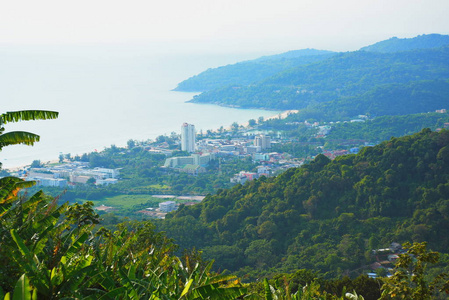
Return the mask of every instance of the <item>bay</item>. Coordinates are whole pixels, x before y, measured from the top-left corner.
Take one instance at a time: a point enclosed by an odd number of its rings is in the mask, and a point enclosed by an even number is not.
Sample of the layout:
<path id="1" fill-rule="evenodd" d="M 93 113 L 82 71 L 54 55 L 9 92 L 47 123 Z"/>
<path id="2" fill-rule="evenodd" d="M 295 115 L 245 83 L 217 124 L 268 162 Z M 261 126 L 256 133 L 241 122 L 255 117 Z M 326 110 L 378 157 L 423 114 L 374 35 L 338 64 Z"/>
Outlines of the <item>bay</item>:
<path id="1" fill-rule="evenodd" d="M 229 126 L 234 122 L 242 123 L 261 116 L 266 117 L 280 113 L 276 111 L 234 109 L 212 105 L 205 105 L 185 103 L 196 94 L 171 91 L 177 83 L 208 68 L 257 57 L 258 54 L 213 55 L 209 54 L 163 53 L 150 47 L 85 46 L 81 47 L 47 47 L 2 46 L 0 50 L 0 94 L 1 112 L 29 109 L 57 110 L 60 114 L 57 120 L 23 122 L 6 124 L 6 131 L 21 130 L 32 132 L 41 135 L 41 141 L 32 147 L 19 145 L 5 147 L 0 154 L 0 161 L 5 169 L 29 164 L 36 159 L 43 161 L 57 160 L 60 153 L 78 155 L 95 150 L 99 151 L 111 145 L 124 146 L 129 139 L 142 140 L 152 139 L 162 134 L 179 133 L 182 122 L 193 123 L 196 127 L 197 131 Z"/>

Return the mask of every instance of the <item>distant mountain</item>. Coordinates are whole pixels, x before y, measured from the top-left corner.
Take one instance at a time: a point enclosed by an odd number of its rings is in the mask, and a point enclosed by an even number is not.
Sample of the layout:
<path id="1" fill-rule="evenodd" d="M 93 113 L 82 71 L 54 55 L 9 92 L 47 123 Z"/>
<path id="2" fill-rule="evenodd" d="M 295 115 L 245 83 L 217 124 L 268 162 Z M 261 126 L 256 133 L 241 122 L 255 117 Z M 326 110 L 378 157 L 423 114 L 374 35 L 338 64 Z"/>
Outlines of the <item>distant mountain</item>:
<path id="1" fill-rule="evenodd" d="M 209 103 L 233 107 L 272 109 L 278 110 L 295 109 L 301 110 L 300 115 L 322 120 L 337 120 L 342 117 L 349 118 L 355 115 L 369 113 L 375 115 L 396 115 L 427 112 L 440 108 L 448 108 L 449 102 L 447 91 L 447 85 L 449 81 L 449 35 L 430 34 L 408 39 L 393 38 L 363 48 L 359 51 L 340 53 L 311 49 L 296 50 L 208 70 L 181 82 L 176 89 L 180 91 L 202 91 L 200 95 L 195 96 L 190 102 L 199 103 Z"/>
<path id="2" fill-rule="evenodd" d="M 449 35 L 431 34 L 427 35 L 422 35 L 412 38 L 400 38 L 394 37 L 387 40 L 382 41 L 369 46 L 364 47 L 359 50 L 363 51 L 378 52 L 385 53 L 405 51 L 420 49 L 439 48 L 437 47 L 449 46 Z"/>
<path id="3" fill-rule="evenodd" d="M 396 98 L 382 99 L 370 97 L 371 103 L 365 103 L 370 107 L 373 114 L 383 114 L 391 107 L 395 109 L 394 114 L 402 114 L 426 112 L 434 105 L 426 105 L 433 102 L 435 94 L 441 94 L 444 90 L 439 91 L 434 88 L 446 85 L 430 84 L 421 85 L 419 103 L 407 100 L 411 93 L 417 93 L 416 89 L 406 90 L 413 87 L 413 82 L 426 81 L 444 81 L 449 79 L 449 47 L 428 49 L 392 53 L 380 53 L 359 51 L 337 54 L 325 60 L 312 64 L 291 68 L 251 85 L 229 86 L 205 92 L 193 98 L 191 102 L 204 103 L 211 103 L 236 107 L 249 108 L 288 109 L 305 109 L 326 102 L 335 107 L 334 113 L 339 108 L 331 103 L 344 102 L 348 104 L 347 108 L 351 109 L 358 98 L 367 99 L 365 94 L 378 89 L 388 89 L 387 85 L 393 85 L 394 90 L 402 91 L 395 94 Z M 438 97 L 440 102 L 449 103 L 444 93 Z M 390 92 L 386 91 L 382 93 L 377 92 L 377 96 L 388 96 Z M 347 102 L 352 98 L 354 103 Z M 346 110 L 340 110 L 344 115 Z M 418 105 L 419 109 L 414 110 Z"/>
<path id="4" fill-rule="evenodd" d="M 431 249 L 448 253 L 449 245 L 449 142 L 449 130 L 438 133 L 426 129 L 413 135 L 400 138 L 392 138 L 374 147 L 365 147 L 356 155 L 341 156 L 331 161 L 323 155 L 318 155 L 314 161 L 299 168 L 290 169 L 275 178 L 262 178 L 209 195 L 199 204 L 192 206 L 182 206 L 159 223 L 159 228 L 175 239 L 182 249 L 195 247 L 202 250 L 205 257 L 216 259 L 215 267 L 232 271 L 241 270 L 246 274 L 252 272 L 258 276 L 272 272 L 282 272 L 305 268 L 325 273 L 330 278 L 356 269 L 360 272 L 369 267 L 371 250 L 388 245 L 392 242 L 428 242 Z"/>
<path id="5" fill-rule="evenodd" d="M 267 78 L 273 75 L 288 69 L 321 61 L 326 59 L 336 54 L 335 52 L 311 49 L 303 49 L 270 56 L 264 56 L 257 59 L 211 69 L 209 69 L 180 83 L 174 90 L 179 91 L 194 91 L 198 92 L 211 90 L 225 86 L 236 85 L 248 85 Z"/>
<path id="6" fill-rule="evenodd" d="M 327 121 L 346 120 L 358 115 L 385 116 L 406 115 L 411 114 L 433 112 L 438 109 L 444 108 L 449 109 L 449 80 L 429 80 L 425 81 L 415 81 L 407 83 L 400 83 L 377 85 L 365 92 L 352 96 L 339 97 L 332 101 L 311 104 L 302 110 L 297 114 L 292 115 L 288 121 L 314 120 Z"/>
<path id="7" fill-rule="evenodd" d="M 265 61 L 273 61 L 285 59 L 290 59 L 302 57 L 306 56 L 310 56 L 329 55 L 336 54 L 336 52 L 325 50 L 321 50 L 306 48 L 308 49 L 294 50 L 283 53 L 274 55 L 266 56 L 264 56 L 254 60 L 252 60 L 252 62 Z"/>

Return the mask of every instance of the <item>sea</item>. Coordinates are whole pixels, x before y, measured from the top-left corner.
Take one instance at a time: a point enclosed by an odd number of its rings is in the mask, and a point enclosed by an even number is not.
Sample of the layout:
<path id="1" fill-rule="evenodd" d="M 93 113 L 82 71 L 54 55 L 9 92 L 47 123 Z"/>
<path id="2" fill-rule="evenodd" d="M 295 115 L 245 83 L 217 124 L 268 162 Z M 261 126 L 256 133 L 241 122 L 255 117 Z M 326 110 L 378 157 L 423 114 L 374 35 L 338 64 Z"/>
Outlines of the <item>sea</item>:
<path id="1" fill-rule="evenodd" d="M 174 132 L 179 134 L 182 123 L 187 122 L 195 125 L 197 132 L 230 126 L 234 122 L 243 123 L 251 119 L 276 115 L 278 111 L 230 108 L 213 105 L 186 103 L 197 94 L 172 91 L 178 83 L 207 69 L 259 57 L 262 53 L 227 54 L 223 53 L 182 53 L 182 49 L 165 53 L 156 46 L 90 45 L 75 46 L 21 45 L 0 45 L 0 93 L 1 113 L 9 111 L 37 109 L 59 111 L 59 118 L 55 120 L 30 121 L 5 124 L 5 131 L 28 131 L 40 135 L 40 141 L 33 146 L 17 145 L 4 147 L 0 154 L 0 161 L 4 169 L 15 168 L 30 164 L 34 159 L 43 162 L 57 160 L 60 154 L 80 155 L 94 151 L 100 151 L 112 145 L 124 147 L 129 139 L 144 141 Z"/>

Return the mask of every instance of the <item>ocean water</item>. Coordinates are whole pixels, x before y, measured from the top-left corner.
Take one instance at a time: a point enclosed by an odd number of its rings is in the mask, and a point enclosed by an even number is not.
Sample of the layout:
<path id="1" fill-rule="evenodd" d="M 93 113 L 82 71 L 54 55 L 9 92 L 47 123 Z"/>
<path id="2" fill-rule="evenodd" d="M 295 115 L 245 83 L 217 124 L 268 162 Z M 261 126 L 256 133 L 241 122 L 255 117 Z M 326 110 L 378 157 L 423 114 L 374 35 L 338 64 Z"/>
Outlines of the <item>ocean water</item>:
<path id="1" fill-rule="evenodd" d="M 29 109 L 57 110 L 60 114 L 57 120 L 34 121 L 5 124 L 6 131 L 20 130 L 32 132 L 41 135 L 41 141 L 32 147 L 19 145 L 5 147 L 0 154 L 0 160 L 4 169 L 29 164 L 36 159 L 43 161 L 57 160 L 60 153 L 74 155 L 103 149 L 111 145 L 124 146 L 129 139 L 143 140 L 152 139 L 162 134 L 179 133 L 182 122 L 194 123 L 197 130 L 217 129 L 221 126 L 228 126 L 234 122 L 242 123 L 253 118 L 273 116 L 279 112 L 273 111 L 236 109 L 217 106 L 186 103 L 195 94 L 170 91 L 177 83 L 208 68 L 257 57 L 257 54 L 227 55 L 207 55 L 174 53 L 164 54 L 149 48 L 123 48 L 110 46 L 58 47 L 10 47 L 2 46 L 0 50 L 0 94 L 1 112 Z"/>

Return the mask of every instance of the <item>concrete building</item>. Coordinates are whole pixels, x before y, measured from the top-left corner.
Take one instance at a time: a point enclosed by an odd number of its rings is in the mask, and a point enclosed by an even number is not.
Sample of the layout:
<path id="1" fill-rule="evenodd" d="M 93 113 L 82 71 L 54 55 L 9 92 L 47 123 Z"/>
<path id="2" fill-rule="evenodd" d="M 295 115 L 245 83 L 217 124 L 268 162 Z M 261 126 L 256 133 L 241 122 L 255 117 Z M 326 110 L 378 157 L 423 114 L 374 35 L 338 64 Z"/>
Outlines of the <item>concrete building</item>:
<path id="1" fill-rule="evenodd" d="M 258 173 L 243 171 L 242 171 L 237 174 L 234 175 L 230 180 L 231 183 L 238 183 L 243 184 L 247 181 L 249 180 L 253 180 L 259 178 L 260 174 Z"/>
<path id="2" fill-rule="evenodd" d="M 248 154 L 261 152 L 261 146 L 247 146 L 249 147 L 245 147 L 244 150 Z"/>
<path id="3" fill-rule="evenodd" d="M 96 181 L 96 185 L 103 185 L 107 186 L 112 184 L 116 184 L 118 181 L 118 179 L 112 178 L 108 178 L 106 179 L 97 179 Z"/>
<path id="4" fill-rule="evenodd" d="M 254 146 L 258 146 L 261 147 L 262 150 L 269 149 L 271 148 L 271 140 L 270 136 L 266 135 L 259 135 L 255 137 L 254 142 Z"/>
<path id="5" fill-rule="evenodd" d="M 174 168 L 181 167 L 187 165 L 206 166 L 211 160 L 215 159 L 215 155 L 212 153 L 207 153 L 202 155 L 196 154 L 192 154 L 191 156 L 185 157 L 177 157 L 167 158 L 164 164 L 164 167 Z"/>
<path id="6" fill-rule="evenodd" d="M 161 212 L 165 212 L 167 213 L 176 210 L 176 202 L 174 201 L 167 201 L 159 203 L 159 209 Z"/>
<path id="7" fill-rule="evenodd" d="M 54 187 L 58 187 L 63 188 L 67 186 L 67 180 L 58 178 L 52 178 L 40 177 L 36 177 L 31 180 L 35 180 L 38 186 Z"/>
<path id="8" fill-rule="evenodd" d="M 181 128 L 181 150 L 184 151 L 191 152 L 189 153 L 195 152 L 196 136 L 195 130 L 195 126 L 193 124 L 183 123 L 182 127 Z"/>

